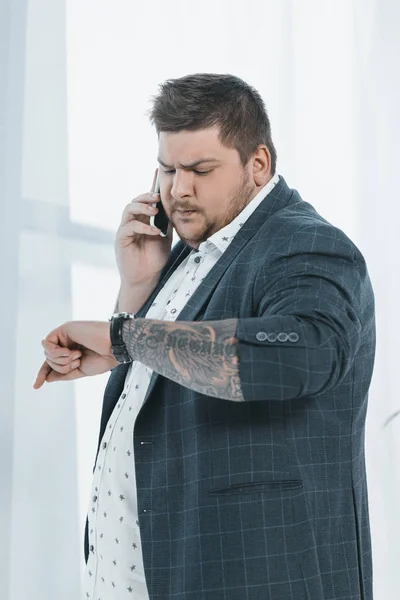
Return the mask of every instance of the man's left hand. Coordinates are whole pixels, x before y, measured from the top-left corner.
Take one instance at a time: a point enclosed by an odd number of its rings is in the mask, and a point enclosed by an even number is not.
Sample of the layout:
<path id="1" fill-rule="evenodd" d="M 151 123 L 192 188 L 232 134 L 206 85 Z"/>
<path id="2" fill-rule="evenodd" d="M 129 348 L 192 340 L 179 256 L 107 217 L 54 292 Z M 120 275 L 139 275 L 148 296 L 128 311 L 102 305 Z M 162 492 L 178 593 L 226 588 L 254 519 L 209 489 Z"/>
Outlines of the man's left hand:
<path id="1" fill-rule="evenodd" d="M 110 323 L 98 321 L 74 321 L 68 322 L 53 330 L 41 341 L 46 359 L 41 367 L 33 385 L 34 389 L 39 389 L 45 382 L 64 381 L 72 380 L 87 376 L 91 376 L 107 372 L 120 364 L 115 358 L 112 353 L 110 335 Z M 73 359 L 77 354 L 78 360 Z"/>

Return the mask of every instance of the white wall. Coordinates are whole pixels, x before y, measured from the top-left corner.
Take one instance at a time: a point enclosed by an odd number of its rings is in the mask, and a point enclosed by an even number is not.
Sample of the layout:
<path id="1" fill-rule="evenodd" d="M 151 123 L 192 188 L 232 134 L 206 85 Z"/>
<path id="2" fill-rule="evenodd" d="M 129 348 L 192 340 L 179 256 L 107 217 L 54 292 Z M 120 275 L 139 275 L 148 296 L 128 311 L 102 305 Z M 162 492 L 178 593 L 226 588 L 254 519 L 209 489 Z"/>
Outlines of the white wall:
<path id="1" fill-rule="evenodd" d="M 231 72 L 258 88 L 266 103 L 278 156 L 278 172 L 329 220 L 343 229 L 366 256 L 376 296 L 378 336 L 376 366 L 371 390 L 367 429 L 367 464 L 374 557 L 376 600 L 397 600 L 396 571 L 399 560 L 399 449 L 400 416 L 383 425 L 400 407 L 397 389 L 397 355 L 399 279 L 399 256 L 397 181 L 400 130 L 399 35 L 399 5 L 396 0 L 255 0 L 251 3 L 205 0 L 196 6 L 175 0 L 170 3 L 92 0 L 5 0 L 0 9 L 0 137 L 1 260 L 3 279 L 2 314 L 9 315 L 2 326 L 4 377 L 1 386 L 0 421 L 2 492 L 0 507 L 0 597 L 9 600 L 77 599 L 83 564 L 83 531 L 97 439 L 102 396 L 108 376 L 32 389 L 32 381 L 44 359 L 40 340 L 59 323 L 75 319 L 107 320 L 113 309 L 119 286 L 112 241 L 123 209 L 135 196 L 149 190 L 156 166 L 157 138 L 146 117 L 150 98 L 163 80 L 201 71 Z"/>

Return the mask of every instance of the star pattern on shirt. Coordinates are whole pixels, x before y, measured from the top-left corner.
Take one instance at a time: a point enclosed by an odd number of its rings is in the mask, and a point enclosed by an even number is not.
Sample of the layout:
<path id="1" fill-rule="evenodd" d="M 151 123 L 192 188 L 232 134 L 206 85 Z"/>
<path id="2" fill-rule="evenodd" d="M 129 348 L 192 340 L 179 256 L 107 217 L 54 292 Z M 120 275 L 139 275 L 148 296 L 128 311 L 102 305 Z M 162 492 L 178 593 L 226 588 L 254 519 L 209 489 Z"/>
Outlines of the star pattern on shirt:
<path id="1" fill-rule="evenodd" d="M 130 458 L 136 454 L 136 447 L 132 447 L 132 436 L 136 419 L 150 379 L 150 368 L 140 369 L 137 363 L 132 363 L 126 377 L 123 393 L 115 405 L 99 447 L 104 451 L 94 473 L 94 488 L 98 494 L 97 507 L 89 505 L 88 518 L 90 517 L 90 543 L 94 549 L 97 540 L 97 548 L 89 556 L 86 574 L 87 596 L 91 600 L 100 600 L 99 591 L 109 584 L 107 598 L 101 593 L 102 600 L 121 600 L 130 593 L 134 597 L 141 597 L 146 585 L 144 575 L 143 560 L 140 542 L 140 525 L 136 499 L 131 489 L 135 484 L 135 461 Z M 153 302 L 154 314 L 145 315 L 149 318 L 166 318 L 172 321 L 207 275 L 207 267 L 206 256 L 208 251 L 213 252 L 218 247 L 208 243 L 204 245 L 205 252 L 200 251 L 195 262 L 189 256 L 186 276 L 181 283 L 170 290 L 169 297 L 162 297 L 162 303 L 157 297 Z M 227 245 L 231 238 L 225 235 L 221 240 Z M 179 295 L 182 285 L 186 285 L 186 289 Z M 142 513 L 151 512 L 147 507 Z M 120 503 L 115 503 L 119 497 Z"/>

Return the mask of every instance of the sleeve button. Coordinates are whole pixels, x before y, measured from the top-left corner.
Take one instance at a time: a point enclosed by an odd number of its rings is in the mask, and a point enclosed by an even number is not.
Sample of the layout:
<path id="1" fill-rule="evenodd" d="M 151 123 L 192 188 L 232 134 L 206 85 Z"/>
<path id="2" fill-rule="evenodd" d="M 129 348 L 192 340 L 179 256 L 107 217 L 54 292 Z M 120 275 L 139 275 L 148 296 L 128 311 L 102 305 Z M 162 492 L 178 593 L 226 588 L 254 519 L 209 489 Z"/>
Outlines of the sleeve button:
<path id="1" fill-rule="evenodd" d="M 267 338 L 268 337 L 266 333 L 262 331 L 256 334 L 256 339 L 259 341 L 265 341 Z"/>

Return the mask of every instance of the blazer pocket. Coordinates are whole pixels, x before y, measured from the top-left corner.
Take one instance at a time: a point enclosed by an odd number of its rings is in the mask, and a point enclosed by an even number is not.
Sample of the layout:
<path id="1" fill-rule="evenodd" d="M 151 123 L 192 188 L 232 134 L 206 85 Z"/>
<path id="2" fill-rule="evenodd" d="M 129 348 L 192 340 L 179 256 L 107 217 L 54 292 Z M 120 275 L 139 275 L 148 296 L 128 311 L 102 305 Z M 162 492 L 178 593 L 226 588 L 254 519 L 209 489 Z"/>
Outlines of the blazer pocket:
<path id="1" fill-rule="evenodd" d="M 303 488 L 303 480 L 290 480 L 286 479 L 284 480 L 273 480 L 241 483 L 222 488 L 208 490 L 208 494 L 214 496 L 218 495 L 225 496 L 230 495 L 262 492 L 271 491 L 282 491 Z"/>

